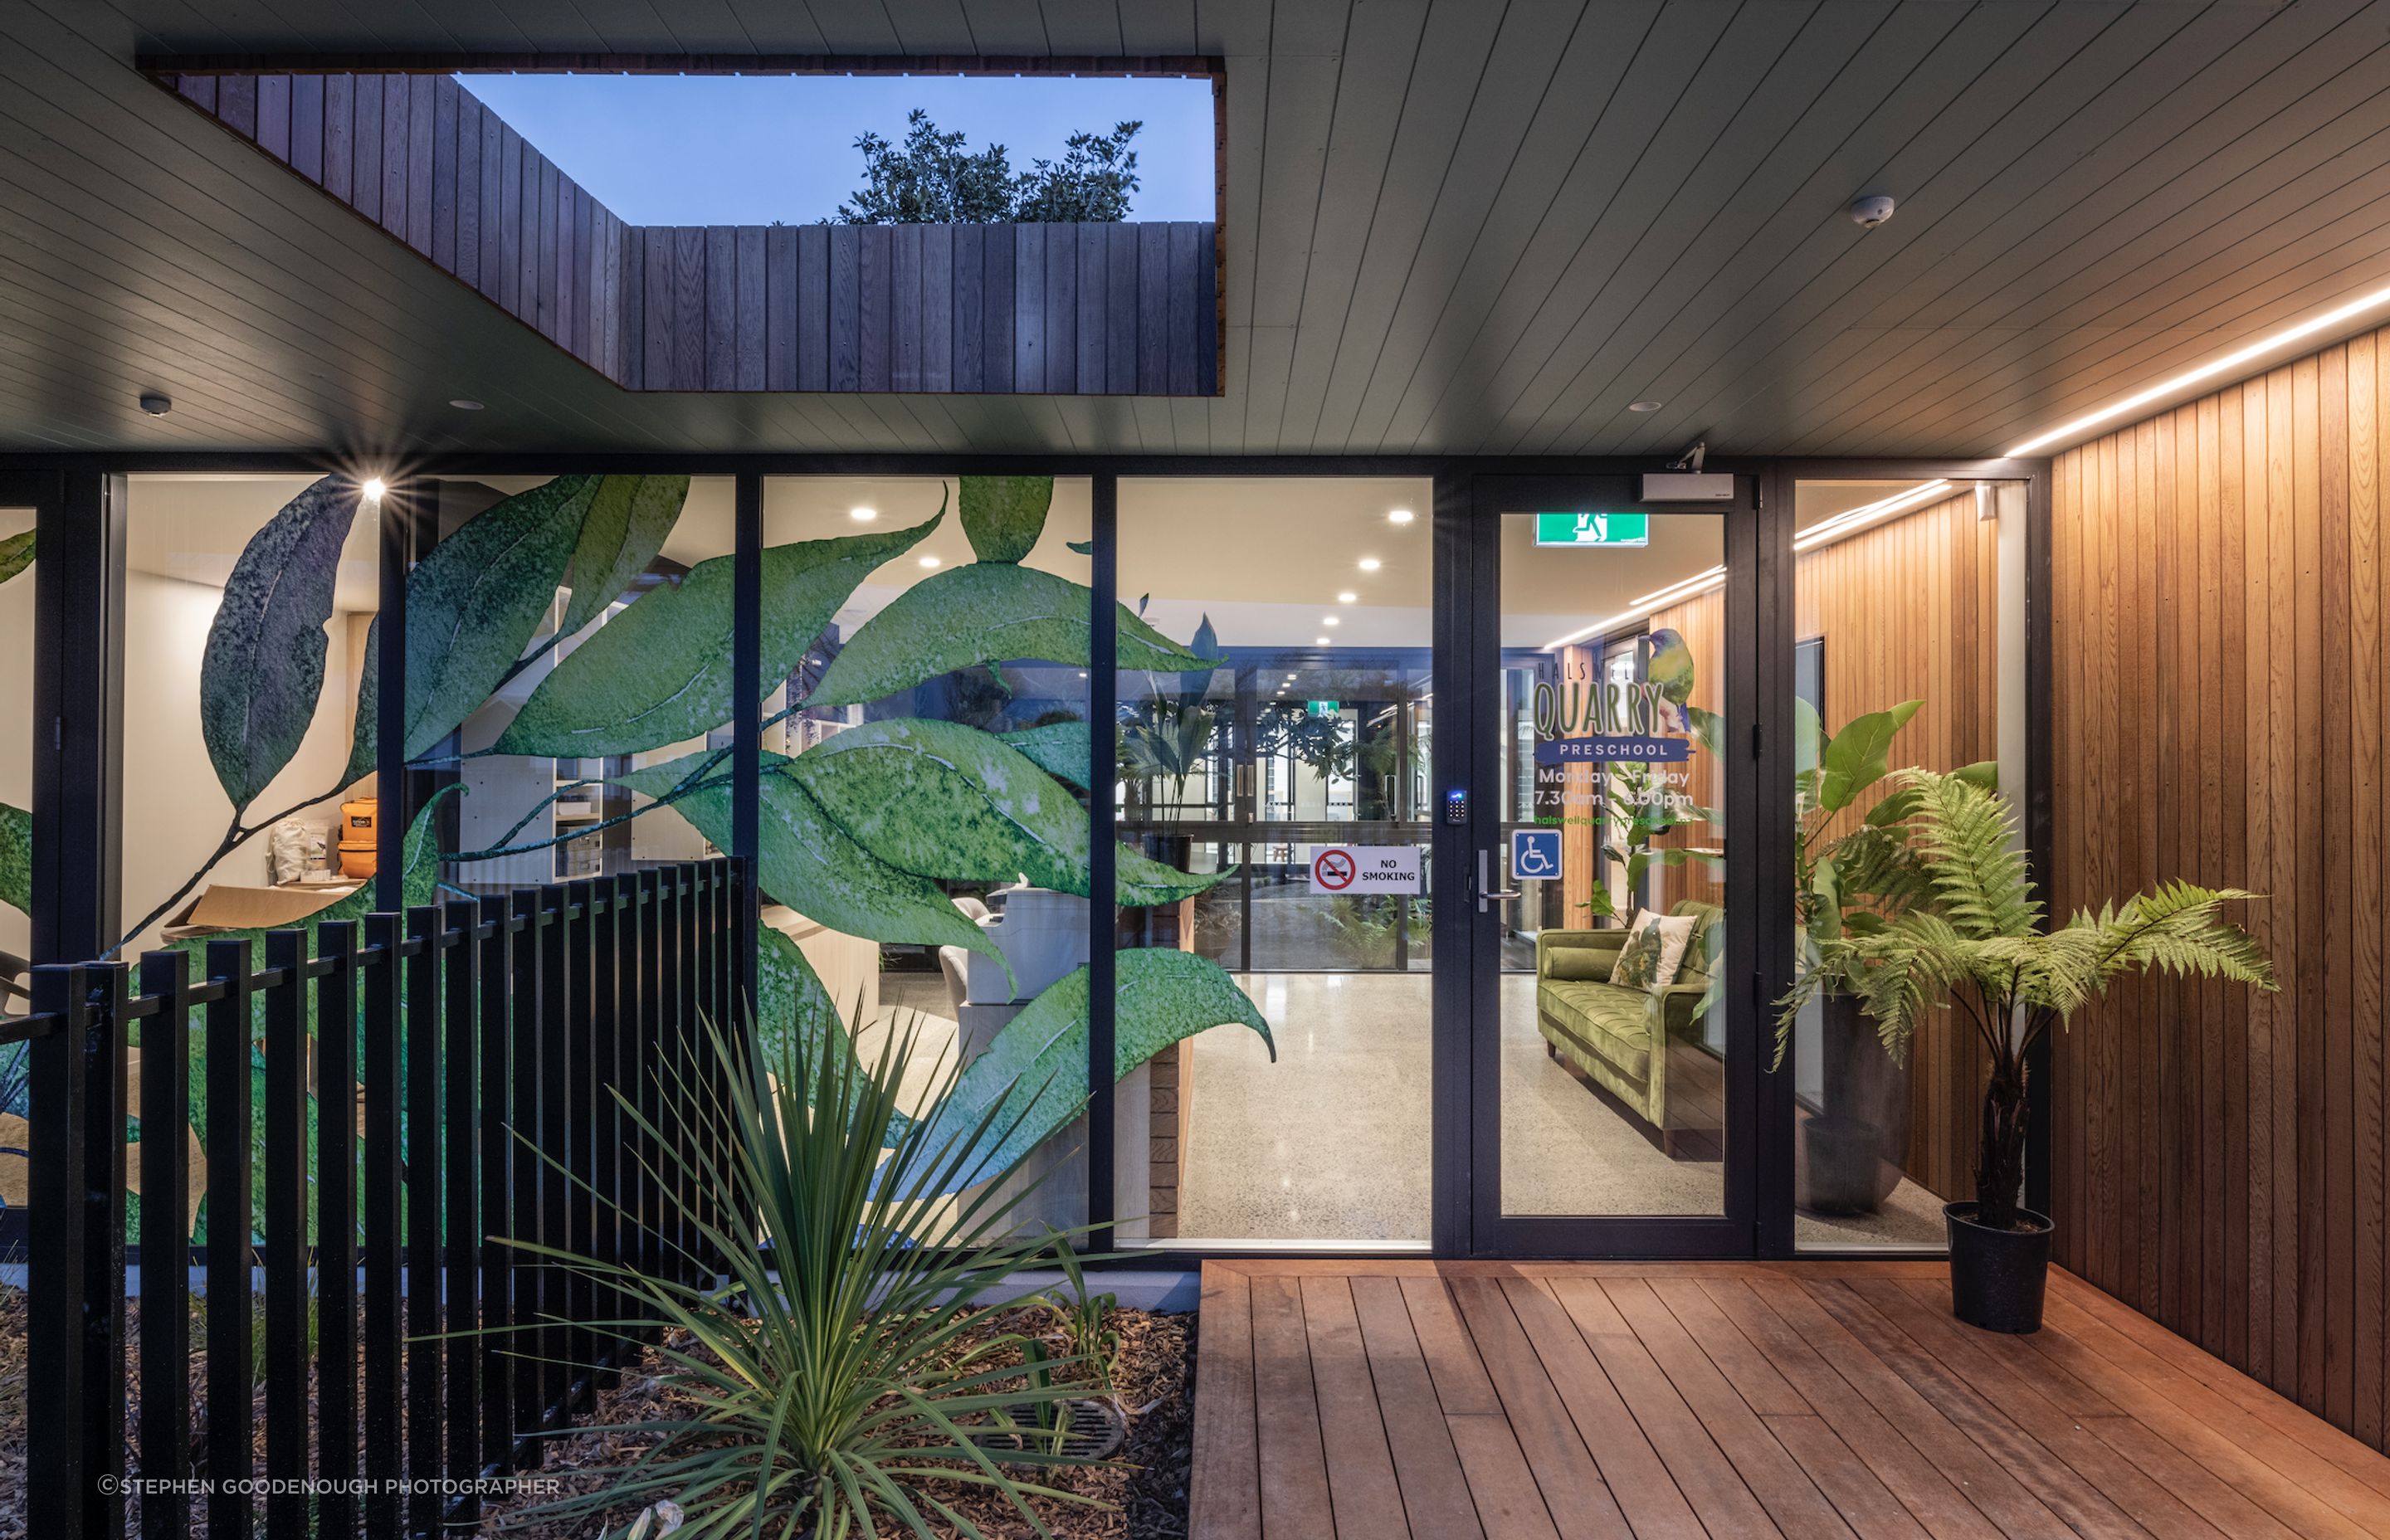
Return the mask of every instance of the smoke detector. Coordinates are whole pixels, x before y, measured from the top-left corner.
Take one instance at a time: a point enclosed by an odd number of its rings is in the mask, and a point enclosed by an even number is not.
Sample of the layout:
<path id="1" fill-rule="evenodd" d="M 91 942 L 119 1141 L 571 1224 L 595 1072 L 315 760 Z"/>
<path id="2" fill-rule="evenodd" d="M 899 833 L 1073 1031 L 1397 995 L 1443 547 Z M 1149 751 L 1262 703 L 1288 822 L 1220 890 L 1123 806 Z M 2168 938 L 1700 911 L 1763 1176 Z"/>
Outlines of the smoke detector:
<path id="1" fill-rule="evenodd" d="M 142 393 L 137 400 L 141 410 L 149 416 L 162 417 L 172 410 L 172 401 L 163 392 L 150 391 Z"/>
<path id="2" fill-rule="evenodd" d="M 1885 223 L 1892 217 L 1895 208 L 1895 199 L 1885 196 L 1871 196 L 1856 199 L 1849 206 L 1847 212 L 1852 221 L 1865 228 L 1872 228 Z"/>

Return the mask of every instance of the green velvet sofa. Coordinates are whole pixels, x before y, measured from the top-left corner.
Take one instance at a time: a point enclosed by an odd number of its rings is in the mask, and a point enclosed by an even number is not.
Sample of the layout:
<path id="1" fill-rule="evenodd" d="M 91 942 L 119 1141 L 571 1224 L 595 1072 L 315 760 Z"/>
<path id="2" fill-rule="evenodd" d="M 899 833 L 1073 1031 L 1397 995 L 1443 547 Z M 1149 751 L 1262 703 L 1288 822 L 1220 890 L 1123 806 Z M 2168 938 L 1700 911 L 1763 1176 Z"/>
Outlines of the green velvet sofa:
<path id="1" fill-rule="evenodd" d="M 1702 1046 L 1703 1025 L 1698 1007 L 1711 982 L 1706 967 L 1713 956 L 1720 909 L 1688 899 L 1676 905 L 1670 914 L 1698 918 L 1675 982 L 1656 992 L 1612 984 L 1607 981 L 1626 936 L 1625 929 L 1548 930 L 1537 934 L 1536 954 L 1538 1027 L 1553 1057 L 1567 1062 L 1643 1120 L 1655 1142 L 1674 1156 L 1683 1136 L 1700 1133 L 1713 1142 L 1719 1124 L 1717 1059 Z"/>

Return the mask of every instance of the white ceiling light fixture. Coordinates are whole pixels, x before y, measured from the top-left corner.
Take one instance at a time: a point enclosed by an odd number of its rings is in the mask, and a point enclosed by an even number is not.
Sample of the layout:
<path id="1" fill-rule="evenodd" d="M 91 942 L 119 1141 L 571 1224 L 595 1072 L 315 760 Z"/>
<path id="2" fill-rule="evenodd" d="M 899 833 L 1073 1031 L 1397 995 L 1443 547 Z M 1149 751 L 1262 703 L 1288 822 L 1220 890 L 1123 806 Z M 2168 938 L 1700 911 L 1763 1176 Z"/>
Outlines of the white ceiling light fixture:
<path id="1" fill-rule="evenodd" d="M 941 558 L 933 555 L 928 555 L 919 558 L 919 565 L 925 569 L 934 569 L 941 565 Z"/>
<path id="2" fill-rule="evenodd" d="M 1352 591 L 1342 591 L 1336 597 L 1339 604 L 1352 604 L 1357 601 L 1357 594 Z"/>
<path id="3" fill-rule="evenodd" d="M 1380 559 L 1374 557 L 1362 557 L 1357 563 L 1360 570 L 1367 571 L 1375 571 L 1381 569 L 1381 563 Z"/>
<path id="4" fill-rule="evenodd" d="M 1395 525 L 1407 525 L 1412 522 L 1415 516 L 1413 510 L 1407 508 L 1397 508 L 1390 511 L 1387 516 L 1389 522 Z"/>
<path id="5" fill-rule="evenodd" d="M 1323 635 L 1315 638 L 1315 645 L 1324 647 L 1331 645 L 1331 639 L 1328 636 Z"/>
<path id="6" fill-rule="evenodd" d="M 856 521 L 872 521 L 878 518 L 877 508 L 867 506 L 856 506 L 850 508 L 850 518 Z"/>
<path id="7" fill-rule="evenodd" d="M 2228 375 L 2248 364 L 2292 344 L 2332 330 L 2371 311 L 2390 307 L 2390 287 L 2384 287 L 2148 388 L 2141 390 L 2026 441 L 2006 451 L 2010 457 L 2025 456 L 2050 445 L 2087 434 L 2091 430 L 2189 388 Z"/>

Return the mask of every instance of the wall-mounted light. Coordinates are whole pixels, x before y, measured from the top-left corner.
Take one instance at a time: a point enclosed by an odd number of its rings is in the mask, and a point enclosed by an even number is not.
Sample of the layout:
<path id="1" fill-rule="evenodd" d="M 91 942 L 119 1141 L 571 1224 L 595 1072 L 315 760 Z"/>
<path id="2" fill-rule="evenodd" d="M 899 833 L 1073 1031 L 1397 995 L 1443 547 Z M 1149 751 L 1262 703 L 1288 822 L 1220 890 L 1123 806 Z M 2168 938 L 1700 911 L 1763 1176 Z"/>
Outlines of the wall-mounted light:
<path id="1" fill-rule="evenodd" d="M 2011 457 L 2024 456 L 2070 439 L 2191 387 L 2229 374 L 2243 366 L 2297 341 L 2327 332 L 2371 311 L 2390 305 L 2390 287 L 2384 287 L 2150 387 L 2128 395 L 2014 446 L 2006 453 Z"/>

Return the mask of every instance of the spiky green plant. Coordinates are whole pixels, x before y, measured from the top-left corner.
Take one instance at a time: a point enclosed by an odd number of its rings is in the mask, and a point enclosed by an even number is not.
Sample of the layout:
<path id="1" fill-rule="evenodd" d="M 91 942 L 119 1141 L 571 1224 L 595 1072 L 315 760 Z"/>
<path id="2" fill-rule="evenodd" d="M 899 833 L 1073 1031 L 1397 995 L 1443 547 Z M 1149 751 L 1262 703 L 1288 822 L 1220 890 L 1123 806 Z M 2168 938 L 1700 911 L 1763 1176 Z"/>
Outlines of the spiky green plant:
<path id="1" fill-rule="evenodd" d="M 1023 1426 L 1062 1426 L 1073 1360 L 1033 1354 L 1031 1338 L 992 1328 L 996 1314 L 972 1300 L 1047 1255 L 1059 1232 L 1016 1237 L 1014 1216 L 1037 1182 L 1006 1183 L 1019 1162 L 990 1158 L 1006 1144 L 1004 1097 L 981 1123 L 941 1135 L 903 1112 L 899 1092 L 921 1050 L 918 1018 L 867 1061 L 843 1043 L 788 1033 L 767 1077 L 762 1051 L 748 1056 L 708 1029 L 726 1072 L 712 1110 L 730 1131 L 727 1157 L 684 1153 L 680 1169 L 709 1199 L 701 1242 L 722 1283 L 681 1282 L 534 1245 L 523 1247 L 628 1299 L 627 1317 L 606 1327 L 628 1334 L 644 1319 L 666 1328 L 659 1380 L 698 1406 L 690 1416 L 628 1425 L 661 1440 L 610 1489 L 536 1508 L 535 1519 L 572 1518 L 663 1499 L 679 1505 L 690 1540 L 717 1536 L 981 1535 L 937 1491 L 961 1484 L 995 1493 L 1039 1535 L 1049 1535 L 1030 1497 L 1104 1506 L 1031 1478 L 1055 1467 L 1097 1464 L 1022 1434 Z M 960 1065 L 941 1053 L 924 1076 L 930 1106 L 950 1094 Z M 622 1112 L 662 1141 L 663 1136 L 625 1102 Z"/>
<path id="2" fill-rule="evenodd" d="M 1908 841 L 1930 880 L 1932 895 L 1871 928 L 1817 937 L 1792 991 L 1779 1003 L 1780 1043 L 1803 1006 L 1830 988 L 1856 994 L 1895 1060 L 1904 1058 L 1919 1024 L 1930 1011 L 1954 1007 L 1969 1020 L 1990 1059 L 1975 1171 L 1979 1224 L 2016 1228 L 2024 1171 L 2027 1055 L 2043 1034 L 2097 999 L 2117 977 L 2154 969 L 2181 977 L 2220 978 L 2270 991 L 2275 988 L 2270 964 L 2253 937 L 2220 916 L 2224 905 L 2254 899 L 2252 892 L 2171 880 L 2048 930 L 2007 802 L 1968 775 L 1908 770 L 1897 776 Z"/>

